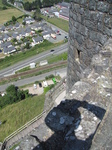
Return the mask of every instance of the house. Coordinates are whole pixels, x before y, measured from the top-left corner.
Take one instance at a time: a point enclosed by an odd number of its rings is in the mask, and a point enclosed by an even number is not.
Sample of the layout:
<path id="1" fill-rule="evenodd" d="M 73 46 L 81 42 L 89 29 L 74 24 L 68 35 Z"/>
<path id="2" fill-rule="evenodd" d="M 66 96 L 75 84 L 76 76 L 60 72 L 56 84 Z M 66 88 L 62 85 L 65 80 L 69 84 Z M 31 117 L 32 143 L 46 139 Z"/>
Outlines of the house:
<path id="1" fill-rule="evenodd" d="M 30 24 L 35 22 L 35 20 L 29 16 L 30 17 L 26 17 L 23 21 L 24 22 L 26 22 L 26 24 Z"/>
<path id="2" fill-rule="evenodd" d="M 39 31 L 37 30 L 42 30 L 42 28 L 41 24 L 36 24 L 30 27 L 32 28 L 30 29 L 34 30 Z"/>
<path id="3" fill-rule="evenodd" d="M 1 46 L 2 50 L 4 47 L 11 47 L 12 45 L 12 44 L 9 40 L 9 42 L 2 43 Z"/>
<path id="4" fill-rule="evenodd" d="M 13 38 L 17 39 L 18 35 L 17 33 L 13 33 L 12 35 L 12 39 Z"/>
<path id="5" fill-rule="evenodd" d="M 5 28 L 8 30 L 13 30 L 13 26 L 11 25 L 10 25 Z"/>
<path id="6" fill-rule="evenodd" d="M 44 39 L 49 39 L 51 35 L 52 32 L 53 34 L 53 31 L 51 29 L 50 31 L 46 31 L 42 32 L 42 35 Z"/>
<path id="7" fill-rule="evenodd" d="M 19 32 L 18 33 L 17 39 L 19 39 L 19 40 L 24 37 L 26 36 L 26 34 L 25 30 L 23 30 Z"/>
<path id="8" fill-rule="evenodd" d="M 34 45 L 39 44 L 43 42 L 43 37 L 39 36 L 36 37 L 31 39 L 34 41 L 31 43 L 31 46 L 36 46 Z"/>
<path id="9" fill-rule="evenodd" d="M 19 25 L 21 24 L 17 22 L 14 27 L 14 29 L 19 29 L 21 25 Z"/>
<path id="10" fill-rule="evenodd" d="M 10 46 L 12 47 L 4 47 L 3 50 L 4 54 L 9 54 L 15 52 L 16 50 L 14 46 Z"/>
<path id="11" fill-rule="evenodd" d="M 5 26 L 1 26 L 0 30 L 2 34 L 4 31 L 6 31 L 6 27 Z"/>
<path id="12" fill-rule="evenodd" d="M 59 2 L 56 6 L 61 9 L 62 8 L 68 8 L 69 9 L 70 7 L 70 3 L 64 2 L 60 3 Z"/>
<path id="13" fill-rule="evenodd" d="M 31 30 L 32 32 L 31 28 L 26 28 L 25 31 L 25 36 L 30 36 L 31 34 Z"/>
<path id="14" fill-rule="evenodd" d="M 14 5 L 15 6 L 21 8 L 23 7 L 23 4 L 20 2 L 16 2 L 15 0 Z"/>
<path id="15" fill-rule="evenodd" d="M 10 41 L 12 39 L 11 36 L 7 35 L 9 34 L 4 34 L 3 37 L 3 41 Z"/>
<path id="16" fill-rule="evenodd" d="M 59 18 L 61 18 L 65 20 L 69 21 L 69 9 L 65 8 L 63 9 L 61 9 L 59 13 Z"/>
<path id="17" fill-rule="evenodd" d="M 10 41 L 8 42 L 2 43 L 1 46 L 2 51 L 3 49 L 4 54 L 8 54 L 12 53 L 16 51 L 15 47 L 12 45 Z"/>

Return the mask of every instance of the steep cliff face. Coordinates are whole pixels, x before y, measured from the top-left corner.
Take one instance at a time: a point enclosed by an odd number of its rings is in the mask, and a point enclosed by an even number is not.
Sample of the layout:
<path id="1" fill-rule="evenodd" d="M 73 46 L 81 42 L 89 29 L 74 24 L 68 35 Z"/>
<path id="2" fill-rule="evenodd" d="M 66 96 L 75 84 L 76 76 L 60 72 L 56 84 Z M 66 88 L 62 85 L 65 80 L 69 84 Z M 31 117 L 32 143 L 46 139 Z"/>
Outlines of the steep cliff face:
<path id="1" fill-rule="evenodd" d="M 112 0 L 104 0 L 106 1 L 100 0 L 72 0 L 70 8 L 69 29 L 69 41 L 68 60 L 67 79 L 67 92 L 69 92 L 69 91 L 76 81 L 80 80 L 83 76 L 83 71 L 86 67 L 90 65 L 92 57 L 96 54 L 97 54 L 101 51 L 102 47 L 112 35 Z"/>

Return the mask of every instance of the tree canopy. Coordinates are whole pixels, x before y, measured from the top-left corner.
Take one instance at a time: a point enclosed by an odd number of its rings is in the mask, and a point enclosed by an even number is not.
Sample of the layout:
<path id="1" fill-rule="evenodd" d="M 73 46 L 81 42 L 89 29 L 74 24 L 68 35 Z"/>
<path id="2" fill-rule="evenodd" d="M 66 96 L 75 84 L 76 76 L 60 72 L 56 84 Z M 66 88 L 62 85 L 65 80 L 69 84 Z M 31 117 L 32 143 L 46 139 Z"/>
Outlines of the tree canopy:
<path id="1" fill-rule="evenodd" d="M 6 90 L 6 94 L 2 97 L 1 95 L 0 98 L 0 108 L 2 108 L 6 106 L 7 105 L 12 104 L 16 102 L 18 102 L 25 99 L 26 98 L 30 96 L 28 90 L 22 91 L 24 90 L 21 90 L 17 87 L 13 85 L 10 85 Z"/>

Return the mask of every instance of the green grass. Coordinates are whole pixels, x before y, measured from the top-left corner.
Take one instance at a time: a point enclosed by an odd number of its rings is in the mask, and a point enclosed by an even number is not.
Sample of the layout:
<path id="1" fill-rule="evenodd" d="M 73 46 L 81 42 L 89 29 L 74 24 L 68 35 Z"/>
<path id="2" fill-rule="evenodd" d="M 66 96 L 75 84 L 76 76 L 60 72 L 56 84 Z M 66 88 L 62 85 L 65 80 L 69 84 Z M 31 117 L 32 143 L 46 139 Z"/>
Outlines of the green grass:
<path id="1" fill-rule="evenodd" d="M 67 32 L 69 31 L 69 22 L 65 20 L 58 18 L 54 17 L 52 18 L 48 18 L 45 16 L 42 15 L 40 16 L 48 22 L 58 27 Z"/>
<path id="2" fill-rule="evenodd" d="M 4 138 L 5 138 L 10 134 L 19 128 L 32 119 L 36 116 L 40 114 L 43 110 L 45 98 L 45 95 L 43 94 L 39 96 L 33 96 L 35 97 L 28 98 L 18 103 L 13 104 L 6 107 L 0 110 L 0 121 L 2 121 L 2 124 L 0 126 L 0 142 L 3 142 Z"/>
<path id="3" fill-rule="evenodd" d="M 13 8 L 9 8 L 11 9 L 8 9 L 0 11 L 0 24 L 3 24 L 12 19 L 12 16 L 18 17 L 24 14 L 22 13 L 24 12 L 18 11 L 20 10 Z"/>
<path id="4" fill-rule="evenodd" d="M 19 54 L 10 55 L 9 57 L 7 56 L 6 58 L 0 59 L 0 70 L 10 66 L 13 65 L 18 62 L 26 59 L 30 57 L 38 54 L 49 49 L 56 47 L 64 43 L 63 41 L 58 43 L 56 43 L 54 44 L 47 41 L 45 41 L 39 45 L 36 46 L 32 48 L 31 49 L 24 52 L 18 53 Z"/>
<path id="5" fill-rule="evenodd" d="M 0 0 L 0 7 L 1 7 L 5 6 L 2 4 L 2 0 Z"/>
<path id="6" fill-rule="evenodd" d="M 47 59 L 49 64 L 51 64 L 55 62 L 57 62 L 63 60 L 67 60 L 67 52 L 65 52 L 61 54 L 56 56 L 55 55 L 51 57 L 50 57 Z"/>
<path id="7" fill-rule="evenodd" d="M 44 92 L 45 94 L 50 90 L 53 88 L 54 88 L 55 84 L 53 84 L 49 85 L 49 86 L 44 88 Z"/>

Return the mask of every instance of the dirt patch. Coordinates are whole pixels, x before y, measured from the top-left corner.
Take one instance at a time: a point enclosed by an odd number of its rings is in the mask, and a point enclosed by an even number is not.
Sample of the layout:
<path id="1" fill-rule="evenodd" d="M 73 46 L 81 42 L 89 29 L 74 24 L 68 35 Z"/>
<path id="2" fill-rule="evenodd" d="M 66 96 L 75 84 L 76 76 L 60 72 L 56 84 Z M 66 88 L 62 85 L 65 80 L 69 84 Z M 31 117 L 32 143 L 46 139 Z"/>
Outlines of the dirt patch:
<path id="1" fill-rule="evenodd" d="M 35 95 L 41 95 L 44 91 L 44 85 L 42 81 L 41 84 L 42 82 L 42 87 L 38 87 L 40 86 L 38 84 L 34 84 L 36 85 L 36 89 L 34 85 L 33 83 L 32 86 L 29 86 L 22 89 L 25 90 L 29 90 L 29 93 Z M 52 80 L 47 80 L 47 84 L 49 85 L 54 84 Z"/>

